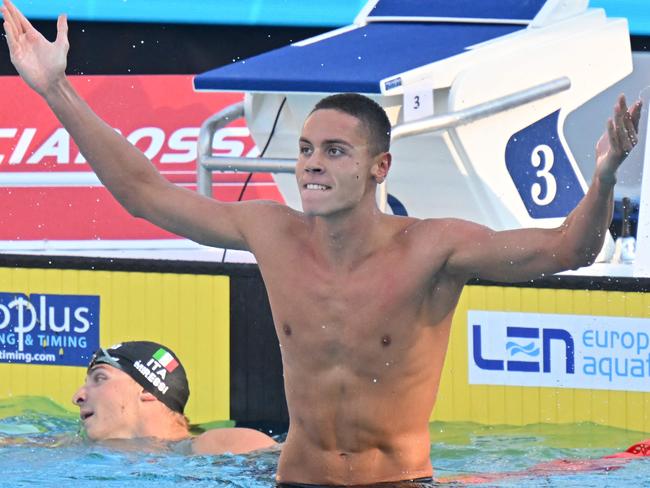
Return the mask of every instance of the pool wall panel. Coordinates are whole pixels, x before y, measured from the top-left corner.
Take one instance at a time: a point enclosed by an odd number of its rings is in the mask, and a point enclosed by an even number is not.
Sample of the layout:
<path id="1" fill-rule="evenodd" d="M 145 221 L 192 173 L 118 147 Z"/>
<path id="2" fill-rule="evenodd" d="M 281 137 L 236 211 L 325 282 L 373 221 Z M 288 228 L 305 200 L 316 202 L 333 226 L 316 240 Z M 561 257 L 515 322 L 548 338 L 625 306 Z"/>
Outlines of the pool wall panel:
<path id="1" fill-rule="evenodd" d="M 431 421 L 467 421 L 496 425 L 500 424 L 519 425 L 542 423 L 568 423 L 589 422 L 638 431 L 650 431 L 650 393 L 643 391 L 621 391 L 617 390 L 522 386 L 514 386 L 499 384 L 469 384 L 468 332 L 467 313 L 471 310 L 608 317 L 650 318 L 650 296 L 645 289 L 641 291 L 618 291 L 614 289 L 582 289 L 509 286 L 467 285 L 464 290 L 453 321 L 449 350 L 443 371 L 437 402 L 431 416 Z"/>
<path id="2" fill-rule="evenodd" d="M 168 346 L 178 354 L 186 369 L 191 388 L 191 393 L 186 413 L 194 423 L 230 419 L 230 280 L 228 276 L 215 276 L 199 274 L 134 272 L 99 270 L 12 268 L 0 268 L 0 292 L 30 295 L 34 293 L 60 295 L 99 295 L 99 342 L 104 347 L 121 341 L 136 340 L 152 340 Z M 0 400 L 24 396 L 46 396 L 72 411 L 77 410 L 70 402 L 73 393 L 85 379 L 85 367 L 38 364 L 15 364 L 0 362 Z M 75 354 L 73 348 L 68 348 L 64 353 Z M 10 323 L 3 331 L 7 332 L 13 327 Z"/>
<path id="3" fill-rule="evenodd" d="M 284 394 L 281 359 L 265 288 L 256 265 L 141 260 L 18 256 L 0 256 L 0 293 L 79 295 L 96 295 L 100 297 L 100 344 L 109 345 L 122 340 L 149 339 L 167 344 L 178 353 L 188 371 L 192 391 L 187 412 L 194 423 L 229 420 L 241 425 L 286 429 L 288 418 Z M 470 384 L 468 311 L 540 314 L 547 321 L 565 315 L 650 319 L 650 279 L 589 279 L 574 277 L 552 277 L 539 282 L 510 286 L 480 282 L 467 285 L 460 298 L 450 334 L 450 342 L 437 399 L 431 420 L 513 425 L 590 422 L 637 431 L 650 431 L 650 393 L 643 388 L 637 391 L 486 384 Z M 84 366 L 57 366 L 0 362 L 0 402 L 25 395 L 48 397 L 71 411 L 76 411 L 69 400 L 86 375 Z"/>

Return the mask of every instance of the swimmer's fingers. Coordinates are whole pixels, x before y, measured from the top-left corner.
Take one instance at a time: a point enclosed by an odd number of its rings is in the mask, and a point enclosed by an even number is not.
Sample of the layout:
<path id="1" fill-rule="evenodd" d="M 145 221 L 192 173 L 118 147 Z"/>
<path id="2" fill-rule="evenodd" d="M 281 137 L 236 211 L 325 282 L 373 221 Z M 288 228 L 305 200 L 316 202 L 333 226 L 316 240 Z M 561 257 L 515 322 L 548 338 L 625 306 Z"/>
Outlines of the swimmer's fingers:
<path id="1" fill-rule="evenodd" d="M 641 100 L 637 100 L 628 111 L 628 112 L 633 123 L 634 128 L 638 135 L 639 124 L 641 113 L 643 107 L 643 103 Z"/>
<path id="2" fill-rule="evenodd" d="M 64 13 L 58 17 L 57 22 L 57 34 L 56 39 L 54 43 L 60 46 L 64 49 L 66 54 L 69 47 L 68 36 L 68 30 L 67 17 Z"/>
<path id="3" fill-rule="evenodd" d="M 6 3 L 3 3 L 2 7 L 0 7 L 0 11 L 2 14 L 4 21 L 3 25 L 7 39 L 7 41 L 10 47 L 15 45 L 17 39 L 19 34 L 17 22 L 14 18 L 13 14 L 8 8 Z"/>
<path id="4" fill-rule="evenodd" d="M 618 138 L 618 133 L 615 127 L 614 122 L 612 118 L 609 118 L 607 124 L 607 132 L 609 144 L 609 151 L 619 152 L 620 144 Z"/>
<path id="5" fill-rule="evenodd" d="M 18 29 L 19 33 L 25 33 L 35 30 L 29 21 L 15 5 L 9 0 L 4 0 L 4 5 L 11 15 Z"/>
<path id="6" fill-rule="evenodd" d="M 19 54 L 25 39 L 30 40 L 34 39 L 34 34 L 41 36 L 16 7 L 8 0 L 4 0 L 1 10 L 4 20 L 4 27 L 7 40 L 13 60 L 15 56 Z"/>
<path id="7" fill-rule="evenodd" d="M 637 109 L 638 102 L 627 108 L 626 101 L 624 95 L 619 96 L 620 119 L 623 130 L 623 136 L 632 143 L 633 147 L 638 141 L 638 134 L 637 134 L 640 111 L 638 107 Z M 626 142 L 622 140 L 621 142 Z"/>
<path id="8" fill-rule="evenodd" d="M 615 107 L 615 112 L 613 120 L 613 124 L 616 135 L 614 139 L 610 132 L 610 141 L 612 149 L 616 154 L 624 157 L 628 155 L 637 143 L 637 135 L 630 115 L 628 111 L 624 96 L 621 95 L 619 98 Z"/>

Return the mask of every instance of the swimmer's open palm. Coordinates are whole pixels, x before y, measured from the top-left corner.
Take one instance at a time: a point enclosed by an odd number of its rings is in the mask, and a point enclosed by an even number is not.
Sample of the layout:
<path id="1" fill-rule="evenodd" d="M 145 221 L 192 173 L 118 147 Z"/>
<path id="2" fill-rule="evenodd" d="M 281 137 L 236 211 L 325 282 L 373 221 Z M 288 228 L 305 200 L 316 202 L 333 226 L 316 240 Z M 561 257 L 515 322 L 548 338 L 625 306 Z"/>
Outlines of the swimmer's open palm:
<path id="1" fill-rule="evenodd" d="M 67 21 L 64 15 L 59 16 L 57 24 L 57 36 L 55 42 L 51 43 L 40 34 L 14 5 L 8 0 L 4 0 L 1 10 L 4 20 L 4 28 L 12 62 L 17 71 L 29 86 L 42 95 L 46 94 L 49 89 L 61 78 L 65 75 L 66 62 L 69 45 L 67 37 Z"/>
<path id="2" fill-rule="evenodd" d="M 608 120 L 607 129 L 598 141 L 596 148 L 597 174 L 601 179 L 615 181 L 615 175 L 616 171 L 626 157 L 638 143 L 638 129 L 641 110 L 641 101 L 637 101 L 628 110 L 624 96 L 620 94 L 614 109 L 614 116 Z"/>

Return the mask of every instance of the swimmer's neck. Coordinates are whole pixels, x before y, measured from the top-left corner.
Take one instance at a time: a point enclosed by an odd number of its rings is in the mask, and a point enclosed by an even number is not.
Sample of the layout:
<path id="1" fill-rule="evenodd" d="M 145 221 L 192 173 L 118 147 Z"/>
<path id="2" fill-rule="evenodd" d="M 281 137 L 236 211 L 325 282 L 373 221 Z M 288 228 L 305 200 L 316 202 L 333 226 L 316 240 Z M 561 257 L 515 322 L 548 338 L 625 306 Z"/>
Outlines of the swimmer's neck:
<path id="1" fill-rule="evenodd" d="M 351 265 L 372 253 L 378 246 L 385 234 L 383 223 L 385 216 L 376 206 L 370 211 L 358 211 L 354 210 L 325 216 L 306 216 L 309 227 L 313 245 L 322 258 L 333 264 L 346 265 Z"/>

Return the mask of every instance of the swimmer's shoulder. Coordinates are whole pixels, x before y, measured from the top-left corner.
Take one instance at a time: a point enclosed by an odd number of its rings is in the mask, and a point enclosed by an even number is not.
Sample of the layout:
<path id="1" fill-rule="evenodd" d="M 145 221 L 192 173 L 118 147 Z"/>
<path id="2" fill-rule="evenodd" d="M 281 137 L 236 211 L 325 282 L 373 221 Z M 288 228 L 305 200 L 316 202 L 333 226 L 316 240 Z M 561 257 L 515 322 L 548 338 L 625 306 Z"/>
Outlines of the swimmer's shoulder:
<path id="1" fill-rule="evenodd" d="M 219 428 L 207 431 L 193 438 L 191 445 L 191 453 L 199 455 L 212 455 L 228 453 L 237 454 L 245 453 L 257 450 L 274 448 L 279 445 L 269 436 L 256 430 L 247 428 Z"/>
<path id="2" fill-rule="evenodd" d="M 239 209 L 247 220 L 255 221 L 272 222 L 278 223 L 283 221 L 288 222 L 297 222 L 303 220 L 304 215 L 303 213 L 288 206 L 286 204 L 271 200 L 251 200 L 242 202 L 233 202 L 229 203 Z"/>
<path id="3" fill-rule="evenodd" d="M 423 219 L 410 217 L 398 216 L 386 216 L 391 220 L 388 220 L 395 230 L 411 238 L 433 240 L 443 239 L 447 240 L 457 238 L 462 239 L 465 234 L 470 233 L 474 230 L 485 227 L 473 222 L 456 218 L 427 218 Z"/>

